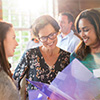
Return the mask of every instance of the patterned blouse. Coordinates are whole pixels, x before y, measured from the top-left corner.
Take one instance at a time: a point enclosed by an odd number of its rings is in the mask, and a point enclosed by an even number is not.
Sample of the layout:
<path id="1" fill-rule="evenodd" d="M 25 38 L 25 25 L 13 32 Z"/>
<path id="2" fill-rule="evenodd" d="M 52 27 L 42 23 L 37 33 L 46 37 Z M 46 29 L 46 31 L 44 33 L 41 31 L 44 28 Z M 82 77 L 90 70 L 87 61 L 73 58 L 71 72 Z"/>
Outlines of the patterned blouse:
<path id="1" fill-rule="evenodd" d="M 14 76 L 13 74 L 14 79 L 18 81 L 20 78 L 21 77 L 24 75 L 25 71 L 28 67 L 29 71 L 28 69 L 28 76 L 27 78 L 32 81 L 39 81 L 41 82 L 50 84 L 56 76 L 59 71 L 61 71 L 69 64 L 70 60 L 70 53 L 65 51 L 61 49 L 60 48 L 60 52 L 58 58 L 56 62 L 52 67 L 51 69 L 46 63 L 44 59 L 42 54 L 41 53 L 39 49 L 39 47 L 31 49 L 30 49 L 25 52 L 22 57 L 20 62 L 15 70 Z M 27 83 L 27 90 L 34 89 L 34 86 L 29 83 Z"/>

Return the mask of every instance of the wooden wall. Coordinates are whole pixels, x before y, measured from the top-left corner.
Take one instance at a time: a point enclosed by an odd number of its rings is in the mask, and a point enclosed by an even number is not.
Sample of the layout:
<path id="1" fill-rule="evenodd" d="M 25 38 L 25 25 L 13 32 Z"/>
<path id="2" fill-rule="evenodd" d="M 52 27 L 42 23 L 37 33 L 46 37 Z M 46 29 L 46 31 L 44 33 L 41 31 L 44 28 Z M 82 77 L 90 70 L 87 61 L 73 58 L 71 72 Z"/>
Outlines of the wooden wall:
<path id="1" fill-rule="evenodd" d="M 79 5 L 80 3 L 80 8 L 78 9 L 82 10 L 90 8 L 100 8 L 100 0 L 80 0 Z"/>
<path id="2" fill-rule="evenodd" d="M 75 18 L 79 13 L 79 12 L 85 9 L 92 8 L 100 8 L 100 0 L 58 0 L 58 5 L 59 13 L 64 12 L 71 12 L 74 16 Z"/>

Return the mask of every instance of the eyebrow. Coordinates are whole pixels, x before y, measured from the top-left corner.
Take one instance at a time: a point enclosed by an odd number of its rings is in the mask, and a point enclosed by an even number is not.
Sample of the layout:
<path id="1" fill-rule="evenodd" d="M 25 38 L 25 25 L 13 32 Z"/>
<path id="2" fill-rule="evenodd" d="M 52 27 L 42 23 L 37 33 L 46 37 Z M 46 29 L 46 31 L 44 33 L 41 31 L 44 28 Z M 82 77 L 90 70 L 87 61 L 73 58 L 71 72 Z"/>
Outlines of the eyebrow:
<path id="1" fill-rule="evenodd" d="M 82 29 L 88 28 L 88 26 L 84 26 Z M 79 27 L 79 29 L 80 29 L 80 28 Z"/>

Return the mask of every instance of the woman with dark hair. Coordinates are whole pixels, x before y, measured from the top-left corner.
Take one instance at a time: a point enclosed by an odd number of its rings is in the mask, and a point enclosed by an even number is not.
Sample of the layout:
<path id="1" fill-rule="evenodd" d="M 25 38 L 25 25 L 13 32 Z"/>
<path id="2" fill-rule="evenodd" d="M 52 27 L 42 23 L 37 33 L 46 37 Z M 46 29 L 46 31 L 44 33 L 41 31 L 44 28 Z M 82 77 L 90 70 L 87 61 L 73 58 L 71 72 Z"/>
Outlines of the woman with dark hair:
<path id="1" fill-rule="evenodd" d="M 18 44 L 15 38 L 16 37 L 15 34 L 14 29 L 12 25 L 13 24 L 10 24 L 6 22 L 0 21 L 0 99 L 3 100 L 18 100 L 20 99 L 18 93 L 17 89 L 13 81 L 12 74 L 10 70 L 10 66 L 11 67 L 8 61 L 8 57 L 12 57 L 14 54 L 14 50 Z"/>
<path id="2" fill-rule="evenodd" d="M 71 62 L 74 58 L 78 58 L 93 74 L 94 72 L 94 71 L 99 69 L 100 67 L 100 12 L 94 9 L 88 9 L 83 11 L 78 15 L 77 19 L 76 17 L 75 25 L 76 29 L 80 35 L 82 39 L 82 40 L 76 50 L 71 56 Z"/>
<path id="3" fill-rule="evenodd" d="M 56 46 L 57 42 L 57 36 L 60 28 L 56 20 L 50 16 L 48 15 L 43 15 L 36 19 L 32 26 L 32 30 L 34 34 L 37 38 L 42 44 L 43 45 L 36 48 L 31 49 L 25 52 L 21 60 L 16 69 L 13 77 L 17 80 L 21 80 L 25 73 L 28 68 L 28 76 L 27 78 L 32 81 L 38 81 L 50 84 L 54 78 L 55 78 L 59 71 L 61 71 L 69 64 L 69 60 L 70 54 L 69 52 L 64 51 Z M 34 89 L 34 88 L 29 82 L 28 85 L 27 90 Z"/>

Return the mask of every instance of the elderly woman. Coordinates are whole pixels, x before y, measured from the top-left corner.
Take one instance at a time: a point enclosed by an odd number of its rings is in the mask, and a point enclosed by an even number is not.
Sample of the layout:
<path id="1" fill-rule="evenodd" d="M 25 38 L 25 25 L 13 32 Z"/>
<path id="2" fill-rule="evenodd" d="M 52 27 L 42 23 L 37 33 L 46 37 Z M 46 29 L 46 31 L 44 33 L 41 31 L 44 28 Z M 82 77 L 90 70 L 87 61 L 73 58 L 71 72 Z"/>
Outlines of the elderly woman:
<path id="1" fill-rule="evenodd" d="M 26 51 L 22 57 L 22 58 L 16 69 L 13 77 L 17 80 L 21 80 L 28 68 L 28 73 L 27 78 L 30 80 L 34 81 L 38 81 L 50 84 L 56 76 L 58 73 L 58 72 L 63 70 L 69 63 L 70 53 L 65 51 L 61 49 L 56 46 L 57 42 L 57 36 L 60 28 L 58 24 L 55 19 L 48 15 L 43 15 L 36 19 L 32 26 L 32 30 L 34 34 L 37 38 L 42 44 L 42 46 L 28 50 L 29 51 Z M 29 83 L 28 82 L 27 89 L 30 90 L 35 88 Z"/>

